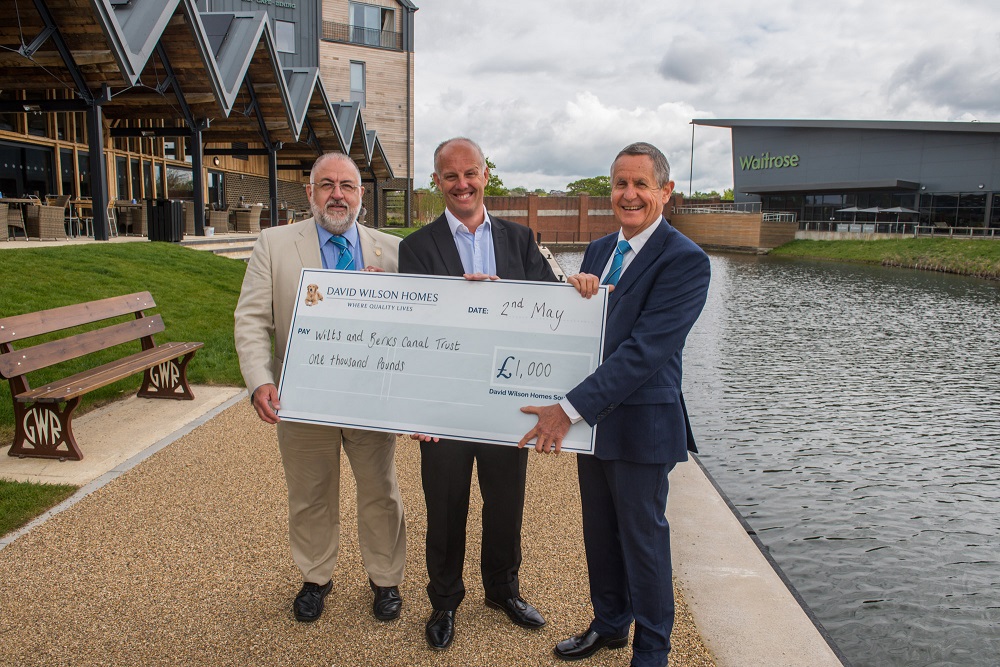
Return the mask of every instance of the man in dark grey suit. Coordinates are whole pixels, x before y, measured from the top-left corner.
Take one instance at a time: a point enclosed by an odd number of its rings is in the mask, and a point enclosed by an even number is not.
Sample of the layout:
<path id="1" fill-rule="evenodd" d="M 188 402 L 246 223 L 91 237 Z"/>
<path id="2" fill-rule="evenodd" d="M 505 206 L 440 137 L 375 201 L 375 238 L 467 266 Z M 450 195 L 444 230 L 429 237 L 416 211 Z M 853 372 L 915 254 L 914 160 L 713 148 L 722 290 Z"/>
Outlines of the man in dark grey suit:
<path id="1" fill-rule="evenodd" d="M 666 158 L 651 144 L 637 142 L 621 150 L 611 168 L 612 208 L 621 229 L 588 245 L 579 273 L 568 279 L 586 299 L 596 294 L 600 284 L 610 285 L 603 360 L 600 366 L 555 405 L 523 407 L 521 411 L 538 415 L 537 425 L 519 442 L 523 446 L 534 439 L 537 452 L 558 451 L 571 423 L 583 419 L 590 425 L 598 425 L 594 455 L 577 457 L 585 546 L 594 619 L 586 630 L 559 643 L 553 651 L 558 658 L 571 661 L 586 658 L 603 649 L 625 648 L 630 627 L 635 622 L 631 667 L 666 667 L 674 614 L 668 522 L 665 517 L 669 471 L 696 449 L 681 390 L 683 345 L 706 301 L 710 279 L 710 262 L 705 252 L 667 223 L 662 214 L 674 188 Z"/>
<path id="2" fill-rule="evenodd" d="M 429 580 L 427 590 L 434 611 L 426 624 L 426 639 L 433 649 L 446 649 L 453 639 L 455 612 L 466 594 L 462 575 L 465 553 L 467 520 L 473 463 L 477 462 L 480 491 L 484 501 L 481 567 L 486 605 L 504 612 L 515 624 L 530 629 L 542 627 L 546 622 L 540 613 L 520 596 L 518 573 L 521 560 L 521 534 L 528 450 L 507 446 L 420 437 L 421 442 L 421 472 L 427 511 L 426 556 Z M 535 243 L 530 228 L 489 216 L 482 201 L 489 175 L 482 149 L 470 139 L 456 138 L 443 142 L 434 153 L 434 181 L 444 196 L 447 210 L 437 220 L 410 235 L 400 244 L 399 273 L 466 277 L 471 280 L 506 279 L 556 281 L 554 274 Z"/>

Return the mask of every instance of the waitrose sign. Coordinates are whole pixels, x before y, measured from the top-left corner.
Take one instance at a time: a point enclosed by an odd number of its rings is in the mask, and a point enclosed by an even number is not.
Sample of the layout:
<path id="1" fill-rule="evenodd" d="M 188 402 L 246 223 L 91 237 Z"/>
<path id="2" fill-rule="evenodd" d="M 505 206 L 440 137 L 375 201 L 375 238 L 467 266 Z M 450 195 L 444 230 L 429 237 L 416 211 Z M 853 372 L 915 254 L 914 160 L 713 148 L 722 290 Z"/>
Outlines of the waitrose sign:
<path id="1" fill-rule="evenodd" d="M 758 156 L 740 156 L 739 159 L 740 166 L 742 171 L 751 170 L 776 169 L 782 168 L 797 167 L 799 164 L 799 155 L 780 155 L 772 156 L 768 151 Z"/>

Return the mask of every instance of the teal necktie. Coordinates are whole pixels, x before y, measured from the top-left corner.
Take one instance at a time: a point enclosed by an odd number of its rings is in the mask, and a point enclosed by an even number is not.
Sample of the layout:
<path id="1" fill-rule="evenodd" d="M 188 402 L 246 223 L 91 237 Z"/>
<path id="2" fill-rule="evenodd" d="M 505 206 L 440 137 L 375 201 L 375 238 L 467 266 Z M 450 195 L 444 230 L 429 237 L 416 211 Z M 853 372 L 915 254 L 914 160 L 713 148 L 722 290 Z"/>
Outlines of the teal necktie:
<path id="1" fill-rule="evenodd" d="M 602 283 L 606 285 L 616 285 L 622 273 L 624 254 L 631 249 L 630 245 L 627 240 L 623 240 L 618 243 L 612 259 L 610 270 Z"/>
<path id="2" fill-rule="evenodd" d="M 336 267 L 337 270 L 354 270 L 354 259 L 349 249 L 347 240 L 342 236 L 334 235 L 329 240 L 338 248 L 339 256 Z"/>

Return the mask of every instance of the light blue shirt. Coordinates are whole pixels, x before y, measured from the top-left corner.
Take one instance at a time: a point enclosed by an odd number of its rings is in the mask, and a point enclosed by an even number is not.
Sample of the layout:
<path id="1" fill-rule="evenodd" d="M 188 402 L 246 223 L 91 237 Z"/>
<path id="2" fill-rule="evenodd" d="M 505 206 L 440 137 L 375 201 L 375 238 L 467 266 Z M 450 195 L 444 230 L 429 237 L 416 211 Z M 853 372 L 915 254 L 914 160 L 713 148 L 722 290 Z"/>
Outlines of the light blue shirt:
<path id="1" fill-rule="evenodd" d="M 338 263 L 339 255 L 337 247 L 332 243 L 327 242 L 334 235 L 316 223 L 324 269 L 335 269 Z M 348 250 L 353 254 L 355 270 L 363 270 L 365 266 L 363 259 L 358 230 L 355 222 L 348 228 L 342 236 L 348 241 Z"/>
<path id="2" fill-rule="evenodd" d="M 496 263 L 489 215 L 484 206 L 484 221 L 473 233 L 456 217 L 446 208 L 445 216 L 451 230 L 465 273 L 481 273 L 489 275 L 496 275 Z"/>

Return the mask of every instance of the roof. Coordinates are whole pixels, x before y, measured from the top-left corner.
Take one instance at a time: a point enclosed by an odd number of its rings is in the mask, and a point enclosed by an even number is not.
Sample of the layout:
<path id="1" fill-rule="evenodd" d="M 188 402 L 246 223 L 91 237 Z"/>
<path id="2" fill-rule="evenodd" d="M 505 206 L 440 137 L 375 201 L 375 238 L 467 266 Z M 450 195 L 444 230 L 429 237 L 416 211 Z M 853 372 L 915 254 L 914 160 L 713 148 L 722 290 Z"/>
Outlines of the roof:
<path id="1" fill-rule="evenodd" d="M 45 112 L 85 110 L 95 99 L 108 120 L 164 120 L 168 126 L 185 119 L 204 122 L 204 142 L 248 142 L 289 146 L 289 156 L 279 150 L 279 157 L 304 159 L 339 148 L 350 154 L 360 168 L 391 179 L 392 173 L 373 129 L 366 128 L 362 108 L 342 109 L 331 103 L 316 68 L 283 68 L 265 11 L 201 13 L 194 0 L 159 0 L 116 5 L 103 1 L 41 0 L 33 2 L 0 2 L 0 90 L 25 90 L 26 99 L 0 105 L 31 103 Z M 53 88 L 70 90 L 74 99 L 47 99 L 46 91 Z"/>
<path id="2" fill-rule="evenodd" d="M 857 120 L 817 120 L 795 119 L 692 119 L 691 124 L 696 125 L 733 128 L 770 128 L 825 129 L 880 130 L 902 131 L 1000 133 L 1000 123 L 971 121 L 966 122 L 944 121 Z"/>

